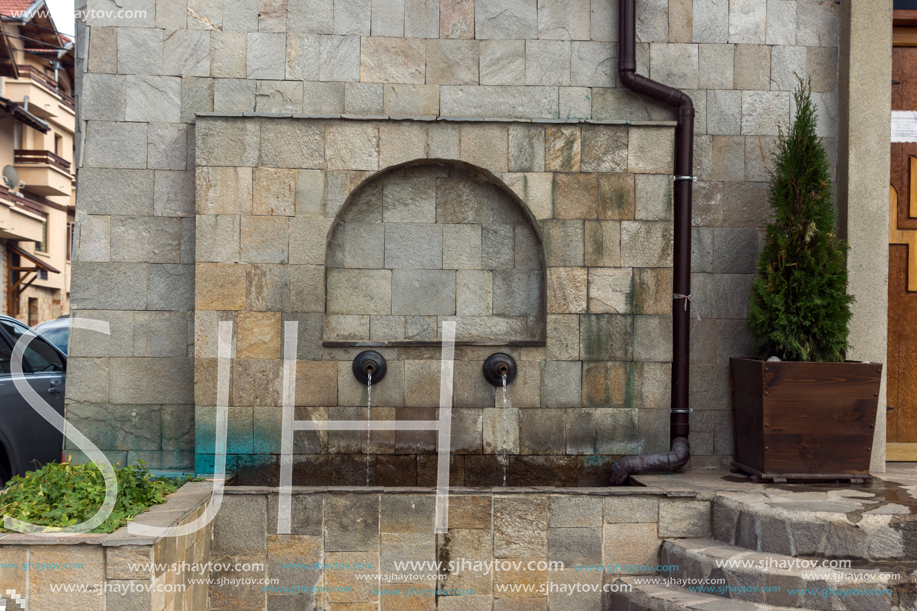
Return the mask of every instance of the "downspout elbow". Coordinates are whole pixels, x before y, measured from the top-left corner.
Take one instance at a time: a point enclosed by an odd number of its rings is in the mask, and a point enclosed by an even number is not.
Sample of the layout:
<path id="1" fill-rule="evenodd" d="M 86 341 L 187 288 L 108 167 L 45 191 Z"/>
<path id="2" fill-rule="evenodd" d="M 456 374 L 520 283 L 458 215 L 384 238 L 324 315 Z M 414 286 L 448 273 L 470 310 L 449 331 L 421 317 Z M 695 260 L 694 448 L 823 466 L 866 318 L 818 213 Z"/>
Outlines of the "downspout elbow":
<path id="1" fill-rule="evenodd" d="M 671 451 L 659 454 L 627 456 L 613 463 L 610 479 L 610 485 L 623 485 L 630 475 L 654 472 L 673 472 L 683 467 L 688 461 L 690 457 L 690 449 L 688 439 L 684 437 L 677 437 L 672 440 Z"/>

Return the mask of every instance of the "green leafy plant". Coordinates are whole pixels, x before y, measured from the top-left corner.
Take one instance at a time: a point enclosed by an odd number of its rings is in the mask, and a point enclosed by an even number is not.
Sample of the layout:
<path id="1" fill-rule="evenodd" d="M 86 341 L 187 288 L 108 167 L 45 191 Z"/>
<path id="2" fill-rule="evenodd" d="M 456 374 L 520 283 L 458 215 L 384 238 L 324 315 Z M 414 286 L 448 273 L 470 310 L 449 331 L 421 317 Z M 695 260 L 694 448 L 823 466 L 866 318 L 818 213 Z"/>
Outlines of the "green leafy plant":
<path id="1" fill-rule="evenodd" d="M 774 218 L 766 227 L 766 242 L 758 262 L 758 277 L 752 287 L 748 323 L 758 355 L 763 358 L 776 356 L 782 360 L 833 362 L 844 361 L 853 297 L 847 294 L 848 277 L 846 265 L 847 244 L 836 235 L 837 214 L 833 201 L 829 159 L 824 146 L 816 134 L 817 113 L 811 98 L 811 84 L 801 80 L 795 92 L 796 112 L 794 122 L 786 134 L 781 128 L 775 166 L 771 171 L 769 199 Z"/>
<path id="2" fill-rule="evenodd" d="M 73 525 L 87 520 L 97 512 L 104 500 L 106 487 L 101 471 L 94 464 L 76 464 L 65 462 L 47 464 L 20 477 L 14 476 L 0 495 L 0 513 L 39 525 L 61 527 Z M 114 508 L 107 520 L 91 532 L 98 533 L 111 533 L 151 506 L 164 503 L 167 495 L 175 491 L 186 482 L 200 478 L 154 478 L 141 460 L 134 465 L 115 468 L 118 485 L 118 497 Z M 0 531 L 4 530 L 0 521 Z"/>

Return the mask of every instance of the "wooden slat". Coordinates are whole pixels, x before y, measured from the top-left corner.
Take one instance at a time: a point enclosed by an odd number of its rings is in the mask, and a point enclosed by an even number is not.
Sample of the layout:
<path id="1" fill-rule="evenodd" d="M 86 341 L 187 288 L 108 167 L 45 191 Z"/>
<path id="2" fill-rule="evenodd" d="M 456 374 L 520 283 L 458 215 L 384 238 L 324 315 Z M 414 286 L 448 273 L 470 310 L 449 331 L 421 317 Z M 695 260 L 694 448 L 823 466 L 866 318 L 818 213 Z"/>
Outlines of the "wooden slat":
<path id="1" fill-rule="evenodd" d="M 886 460 L 890 462 L 917 462 L 917 443 L 898 443 L 888 442 L 886 448 Z"/>
<path id="2" fill-rule="evenodd" d="M 904 292 L 904 281 L 900 274 L 893 271 L 906 268 L 907 254 L 907 246 L 889 245 L 889 276 L 888 289 L 889 307 L 888 314 L 886 403 L 894 409 L 887 411 L 886 430 L 887 439 L 891 441 L 897 441 L 898 421 L 899 374 L 900 370 L 899 356 L 900 334 L 898 327 L 901 318 L 895 315 L 896 309 L 894 305 L 899 291 Z"/>
<path id="3" fill-rule="evenodd" d="M 917 28 L 897 27 L 893 27 L 893 47 L 917 47 Z"/>

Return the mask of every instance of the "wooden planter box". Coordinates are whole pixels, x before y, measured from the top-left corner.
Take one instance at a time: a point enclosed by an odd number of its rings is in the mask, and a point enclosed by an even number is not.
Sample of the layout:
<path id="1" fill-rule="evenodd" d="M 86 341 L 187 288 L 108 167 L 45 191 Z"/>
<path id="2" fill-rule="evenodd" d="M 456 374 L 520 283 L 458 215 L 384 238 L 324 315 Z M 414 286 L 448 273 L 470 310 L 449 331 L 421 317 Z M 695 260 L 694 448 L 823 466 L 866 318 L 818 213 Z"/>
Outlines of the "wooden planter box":
<path id="1" fill-rule="evenodd" d="M 773 362 L 743 358 L 732 358 L 730 362 L 734 416 L 735 467 L 760 478 L 779 481 L 789 479 L 863 479 L 868 477 L 882 368 L 882 364 L 853 362 L 837 363 Z"/>

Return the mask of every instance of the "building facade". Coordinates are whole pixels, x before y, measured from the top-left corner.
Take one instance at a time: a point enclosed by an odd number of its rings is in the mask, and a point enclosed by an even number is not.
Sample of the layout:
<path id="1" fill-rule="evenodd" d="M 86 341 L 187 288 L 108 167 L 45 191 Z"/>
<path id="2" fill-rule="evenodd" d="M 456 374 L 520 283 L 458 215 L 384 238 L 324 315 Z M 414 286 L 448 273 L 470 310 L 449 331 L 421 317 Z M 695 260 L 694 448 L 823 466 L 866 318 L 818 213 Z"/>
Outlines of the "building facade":
<path id="1" fill-rule="evenodd" d="M 6 178 L 0 186 L 0 272 L 3 280 L 0 295 L 0 311 L 33 325 L 67 314 L 70 306 L 71 248 L 75 203 L 74 139 L 76 106 L 73 96 L 73 41 L 57 32 L 43 0 L 28 3 L 14 0 L 1 4 L 4 41 L 0 98 L 0 164 Z"/>
<path id="2" fill-rule="evenodd" d="M 296 418 L 354 420 L 368 417 L 366 390 L 351 375 L 351 359 L 368 344 L 388 359 L 388 377 L 372 390 L 374 419 L 435 419 L 442 322 L 457 321 L 453 478 L 470 486 L 494 481 L 505 447 L 513 470 L 549 484 L 597 483 L 620 454 L 667 450 L 670 395 L 673 111 L 625 90 L 617 79 L 617 3 L 613 0 L 288 0 L 284 2 L 125 2 L 132 15 L 93 17 L 79 24 L 76 79 L 81 143 L 73 306 L 79 315 L 108 321 L 112 334 L 73 333 L 67 419 L 121 464 L 141 457 L 155 467 L 209 469 L 213 451 L 218 321 L 235 325 L 228 440 L 232 466 L 276 466 L 280 443 L 283 323 L 298 322 Z M 692 277 L 691 420 L 692 467 L 725 466 L 733 454 L 728 358 L 752 353 L 744 319 L 767 214 L 767 172 L 780 128 L 791 120 L 797 77 L 810 78 L 819 114 L 819 132 L 836 165 L 838 201 L 851 245 L 851 292 L 857 295 L 851 358 L 885 360 L 885 310 L 878 296 L 888 241 L 866 233 L 888 225 L 888 187 L 864 188 L 864 173 L 888 176 L 888 158 L 851 146 L 862 117 L 888 139 L 887 103 L 871 113 L 852 91 L 891 72 L 877 49 L 891 39 L 891 7 L 883 37 L 863 33 L 878 17 L 861 3 L 814 0 L 637 0 L 637 72 L 687 92 L 696 108 Z M 362 462 L 371 455 L 378 483 L 425 483 L 435 464 L 433 435 L 389 433 L 367 440 L 355 432 L 299 434 L 295 463 L 324 483 L 362 483 Z M 480 374 L 483 360 L 498 349 L 512 354 L 520 365 L 507 410 Z M 884 436 L 876 435 L 876 466 L 884 460 Z"/>

